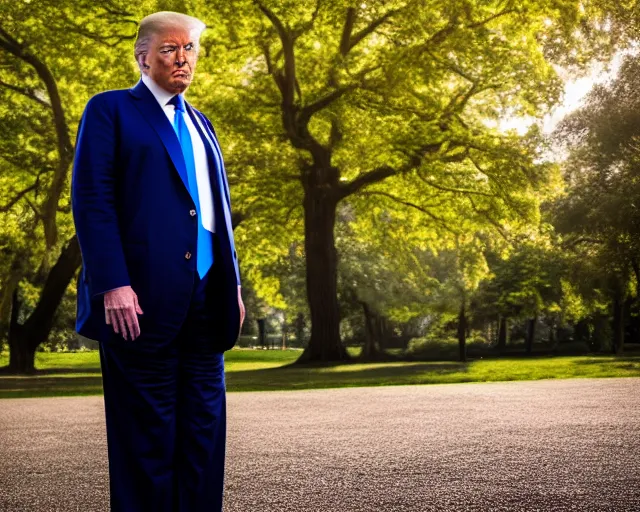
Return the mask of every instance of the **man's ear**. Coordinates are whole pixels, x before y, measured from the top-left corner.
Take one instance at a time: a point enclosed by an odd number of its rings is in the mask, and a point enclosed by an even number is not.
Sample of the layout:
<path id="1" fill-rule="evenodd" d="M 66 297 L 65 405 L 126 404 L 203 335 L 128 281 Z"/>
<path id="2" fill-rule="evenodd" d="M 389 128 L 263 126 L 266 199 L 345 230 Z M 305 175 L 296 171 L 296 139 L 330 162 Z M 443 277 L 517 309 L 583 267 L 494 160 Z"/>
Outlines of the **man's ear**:
<path id="1" fill-rule="evenodd" d="M 140 68 L 143 69 L 148 69 L 151 67 L 147 64 L 146 60 L 146 56 L 147 57 L 146 53 L 141 53 L 138 57 L 138 63 Z"/>

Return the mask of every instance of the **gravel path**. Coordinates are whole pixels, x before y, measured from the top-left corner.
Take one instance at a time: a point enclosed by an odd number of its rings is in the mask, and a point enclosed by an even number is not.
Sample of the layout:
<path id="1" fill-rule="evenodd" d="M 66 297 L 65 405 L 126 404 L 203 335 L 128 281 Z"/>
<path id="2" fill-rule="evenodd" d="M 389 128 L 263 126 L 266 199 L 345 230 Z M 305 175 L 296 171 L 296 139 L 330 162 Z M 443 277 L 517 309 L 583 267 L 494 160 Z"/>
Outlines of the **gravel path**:
<path id="1" fill-rule="evenodd" d="M 295 391 L 228 393 L 228 432 L 225 512 L 548 511 L 640 511 L 640 378 L 555 380 Z M 108 511 L 108 478 L 102 397 L 0 399 L 0 512 L 80 511 Z"/>

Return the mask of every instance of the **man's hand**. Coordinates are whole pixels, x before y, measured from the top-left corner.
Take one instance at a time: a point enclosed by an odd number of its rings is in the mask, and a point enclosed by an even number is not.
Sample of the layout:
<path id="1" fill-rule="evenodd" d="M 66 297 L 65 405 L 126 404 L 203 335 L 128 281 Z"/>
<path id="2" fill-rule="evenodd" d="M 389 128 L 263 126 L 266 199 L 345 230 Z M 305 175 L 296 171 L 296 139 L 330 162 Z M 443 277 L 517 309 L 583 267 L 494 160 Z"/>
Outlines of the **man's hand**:
<path id="1" fill-rule="evenodd" d="M 130 286 L 124 286 L 104 293 L 104 300 L 106 323 L 112 325 L 115 332 L 122 334 L 123 337 L 128 340 L 128 333 L 131 337 L 131 341 L 135 339 L 140 335 L 140 329 L 137 314 L 144 314 L 138 303 L 138 297 Z"/>
<path id="2" fill-rule="evenodd" d="M 241 330 L 244 321 L 245 315 L 245 306 L 244 306 L 241 294 L 241 287 L 239 284 L 238 289 L 238 302 L 240 310 L 241 321 L 240 322 L 240 328 Z"/>

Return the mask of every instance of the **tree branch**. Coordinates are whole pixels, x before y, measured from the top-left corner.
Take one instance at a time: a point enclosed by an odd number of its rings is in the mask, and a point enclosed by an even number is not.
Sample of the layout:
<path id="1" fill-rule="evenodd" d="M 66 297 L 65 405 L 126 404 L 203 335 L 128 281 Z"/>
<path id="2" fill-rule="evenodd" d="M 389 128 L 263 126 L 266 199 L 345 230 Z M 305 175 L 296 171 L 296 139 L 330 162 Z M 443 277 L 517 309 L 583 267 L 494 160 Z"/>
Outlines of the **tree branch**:
<path id="1" fill-rule="evenodd" d="M 69 167 L 73 159 L 73 146 L 70 136 L 61 99 L 56 80 L 47 64 L 14 39 L 0 26 L 0 47 L 17 58 L 30 65 L 36 72 L 38 76 L 45 86 L 51 103 L 50 107 L 56 132 L 59 160 L 54 176 L 51 182 L 41 215 L 45 234 L 46 249 L 52 249 L 57 241 L 57 230 L 56 217 L 59 198 L 65 187 Z"/>
<path id="2" fill-rule="evenodd" d="M 11 53 L 20 52 L 24 49 L 24 45 L 20 43 L 17 39 L 14 38 L 0 26 L 0 37 L 4 38 L 4 42 L 1 38 L 0 41 L 0 46 Z"/>
<path id="3" fill-rule="evenodd" d="M 377 195 L 385 197 L 392 200 L 397 203 L 417 210 L 431 218 L 439 224 L 446 230 L 454 234 L 460 234 L 448 225 L 445 220 L 423 207 L 414 203 L 402 199 L 389 193 L 381 191 L 375 191 L 369 190 L 361 193 L 366 196 Z"/>
<path id="4" fill-rule="evenodd" d="M 349 84 L 351 85 L 344 86 L 337 89 L 319 99 L 314 102 L 307 105 L 300 110 L 300 115 L 299 119 L 304 123 L 309 121 L 313 114 L 325 108 L 348 92 L 357 88 L 357 84 Z"/>
<path id="5" fill-rule="evenodd" d="M 38 219 L 42 218 L 42 214 L 36 206 L 29 198 L 25 196 L 24 199 L 25 201 L 30 207 Z M 57 211 L 57 206 L 56 209 Z"/>
<path id="6" fill-rule="evenodd" d="M 340 53 L 342 56 L 346 56 L 350 49 L 351 36 L 354 24 L 357 16 L 357 12 L 355 7 L 348 7 L 346 14 L 345 21 L 341 37 L 340 46 Z"/>
<path id="7" fill-rule="evenodd" d="M 9 84 L 3 81 L 0 81 L 0 87 L 4 87 L 20 94 L 34 101 L 47 108 L 51 108 L 51 104 L 39 98 L 35 95 L 33 90 L 28 89 Z"/>
<path id="8" fill-rule="evenodd" d="M 382 166 L 360 175 L 350 182 L 341 186 L 339 196 L 341 199 L 346 197 L 355 193 L 365 186 L 379 182 L 391 176 L 399 174 L 401 171 L 390 166 Z"/>
<path id="9" fill-rule="evenodd" d="M 259 0 L 254 0 L 254 4 L 258 6 L 258 7 L 269 20 L 276 29 L 281 40 L 289 38 L 289 34 L 286 28 L 280 19 L 267 7 Z"/>
<path id="10" fill-rule="evenodd" d="M 437 44 L 445 40 L 447 36 L 454 32 L 458 25 L 454 22 L 450 21 L 446 26 L 439 30 L 434 33 L 426 42 L 424 46 L 429 48 L 431 44 Z"/>
<path id="11" fill-rule="evenodd" d="M 360 175 L 350 182 L 339 187 L 339 197 L 342 199 L 353 194 L 368 185 L 379 182 L 391 176 L 402 174 L 419 167 L 422 163 L 426 154 L 437 152 L 442 147 L 443 142 L 426 144 L 410 155 L 407 163 L 398 169 L 388 166 L 381 166 L 377 168 Z"/>
<path id="12" fill-rule="evenodd" d="M 312 28 L 316 20 L 319 13 L 320 7 L 323 0 L 316 0 L 316 5 L 313 13 L 312 14 L 311 18 L 308 22 L 304 23 L 293 31 L 293 39 L 296 39 L 307 31 Z"/>
<path id="13" fill-rule="evenodd" d="M 480 165 L 473 157 L 469 156 L 469 159 L 477 170 L 486 176 L 490 180 L 497 184 L 499 193 L 496 197 L 500 197 L 504 202 L 507 205 L 516 212 L 523 217 L 527 215 L 517 206 L 509 195 L 508 188 L 503 185 L 497 177 L 497 176 L 489 172 Z"/>
<path id="14" fill-rule="evenodd" d="M 561 244 L 561 246 L 568 249 L 572 249 L 579 245 L 584 243 L 589 244 L 594 244 L 601 245 L 605 243 L 604 240 L 596 238 L 585 236 L 580 236 L 574 239 L 566 238 Z"/>
<path id="15" fill-rule="evenodd" d="M 83 29 L 78 26 L 64 26 L 66 31 L 77 34 L 109 47 L 114 48 L 124 41 L 132 40 L 136 38 L 136 33 L 127 35 L 123 34 L 115 34 L 102 36 Z"/>
<path id="16" fill-rule="evenodd" d="M 4 213 L 8 211 L 28 193 L 36 189 L 38 184 L 36 182 L 18 193 L 16 196 L 5 205 L 0 208 L 0 212 Z"/>
<path id="17" fill-rule="evenodd" d="M 483 216 L 491 224 L 495 227 L 498 232 L 502 237 L 502 238 L 508 242 L 510 241 L 502 226 L 494 219 L 490 215 L 488 210 L 481 210 L 477 207 L 475 203 L 471 197 L 467 195 L 466 198 L 470 203 L 474 211 L 479 215 Z"/>
<path id="18" fill-rule="evenodd" d="M 503 10 L 480 21 L 467 25 L 467 28 L 477 28 L 481 26 L 485 25 L 498 18 L 509 14 L 517 12 L 517 9 L 513 8 L 507 8 Z"/>
<path id="19" fill-rule="evenodd" d="M 452 188 L 440 185 L 433 182 L 428 179 L 418 172 L 417 175 L 421 181 L 422 181 L 427 185 L 438 190 L 459 194 L 467 195 L 468 194 L 478 195 L 491 198 L 495 198 L 495 195 L 484 192 L 466 189 Z"/>
<path id="20" fill-rule="evenodd" d="M 292 35 L 279 18 L 267 7 L 259 0 L 253 0 L 254 3 L 273 25 L 279 37 L 282 47 L 284 58 L 284 66 L 282 71 L 276 71 L 273 75 L 281 92 L 283 103 L 283 122 L 285 129 L 290 135 L 290 137 L 295 137 L 295 120 L 294 93 L 298 87 L 296 74 L 294 48 L 294 40 Z"/>
<path id="21" fill-rule="evenodd" d="M 392 16 L 400 11 L 400 9 L 394 9 L 389 11 L 380 17 L 374 20 L 368 25 L 350 38 L 348 44 L 346 48 L 346 53 L 342 53 L 344 57 L 350 50 L 358 44 Z M 354 15 L 354 22 L 355 20 L 355 13 Z M 341 45 L 341 52 L 342 50 L 342 43 Z"/>

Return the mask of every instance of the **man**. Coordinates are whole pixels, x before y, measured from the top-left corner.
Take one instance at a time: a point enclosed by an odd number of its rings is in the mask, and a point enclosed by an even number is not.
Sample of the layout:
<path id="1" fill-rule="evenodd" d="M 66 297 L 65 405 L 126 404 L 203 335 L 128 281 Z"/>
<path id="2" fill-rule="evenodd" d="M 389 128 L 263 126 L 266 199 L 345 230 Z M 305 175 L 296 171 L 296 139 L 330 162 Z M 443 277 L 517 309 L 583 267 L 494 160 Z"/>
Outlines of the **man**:
<path id="1" fill-rule="evenodd" d="M 73 216 L 84 263 L 78 285 L 77 332 L 99 341 L 104 393 L 112 511 L 132 512 L 145 511 L 222 511 L 226 424 L 226 398 L 223 353 L 235 344 L 245 316 L 231 222 L 229 190 L 220 149 L 211 122 L 187 103 L 183 96 L 194 76 L 203 22 L 179 13 L 159 12 L 142 19 L 134 48 L 142 79 L 131 89 L 106 91 L 90 98 L 79 126 L 71 188 Z"/>

